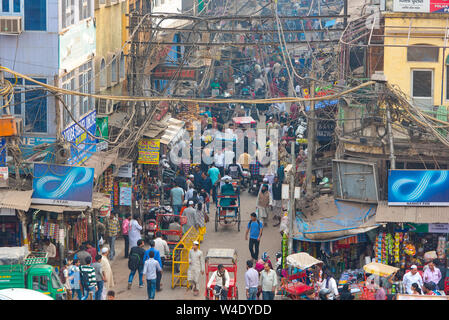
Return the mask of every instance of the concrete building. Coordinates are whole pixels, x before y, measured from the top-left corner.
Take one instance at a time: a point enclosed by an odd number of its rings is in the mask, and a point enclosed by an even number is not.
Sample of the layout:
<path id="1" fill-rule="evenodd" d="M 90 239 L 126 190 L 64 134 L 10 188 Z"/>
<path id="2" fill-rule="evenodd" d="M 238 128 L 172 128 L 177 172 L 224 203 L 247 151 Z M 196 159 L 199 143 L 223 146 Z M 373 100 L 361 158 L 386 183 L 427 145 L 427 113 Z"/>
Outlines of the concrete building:
<path id="1" fill-rule="evenodd" d="M 92 93 L 94 89 L 94 67 L 93 60 L 96 48 L 96 40 L 94 14 L 94 0 L 2 0 L 0 4 L 1 20 L 12 20 L 16 22 L 13 28 L 0 32 L 0 64 L 45 83 L 73 90 Z M 91 152 L 95 152 L 95 145 L 74 122 L 72 118 L 87 126 L 89 131 L 95 132 L 95 107 L 92 99 L 72 96 L 61 96 L 70 111 L 65 110 L 60 102 L 52 95 L 42 90 L 34 90 L 40 87 L 33 83 L 19 79 L 11 113 L 24 120 L 24 133 L 23 137 L 25 144 L 36 145 L 45 142 L 50 142 L 61 136 L 70 143 L 71 154 L 68 161 L 69 164 L 79 163 L 88 158 Z"/>

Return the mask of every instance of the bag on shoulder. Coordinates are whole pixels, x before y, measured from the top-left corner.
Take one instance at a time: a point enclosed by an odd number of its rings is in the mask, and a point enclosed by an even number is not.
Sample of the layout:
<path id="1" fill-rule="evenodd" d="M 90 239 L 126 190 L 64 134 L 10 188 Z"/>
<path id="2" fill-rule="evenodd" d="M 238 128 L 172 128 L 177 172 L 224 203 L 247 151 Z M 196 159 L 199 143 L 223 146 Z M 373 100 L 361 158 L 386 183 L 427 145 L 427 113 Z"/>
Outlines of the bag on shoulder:
<path id="1" fill-rule="evenodd" d="M 208 223 L 210 219 L 207 213 L 205 212 L 203 212 L 205 221 L 205 223 Z"/>
<path id="2" fill-rule="evenodd" d="M 130 254 L 128 262 L 128 268 L 132 271 L 137 270 L 139 266 L 141 257 L 140 259 L 140 257 L 139 254 L 135 253 L 131 253 L 133 254 Z"/>
<path id="3" fill-rule="evenodd" d="M 89 278 L 88 271 L 86 271 L 82 269 L 80 269 L 80 278 L 81 284 L 83 288 L 88 288 L 89 286 Z"/>

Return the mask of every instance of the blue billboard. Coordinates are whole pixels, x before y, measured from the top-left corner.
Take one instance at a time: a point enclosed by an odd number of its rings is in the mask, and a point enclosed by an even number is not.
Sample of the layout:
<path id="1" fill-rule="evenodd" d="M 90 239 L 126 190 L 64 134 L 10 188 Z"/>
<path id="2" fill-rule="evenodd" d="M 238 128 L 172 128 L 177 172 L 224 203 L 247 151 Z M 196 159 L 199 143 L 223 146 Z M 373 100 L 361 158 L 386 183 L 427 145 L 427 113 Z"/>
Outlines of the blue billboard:
<path id="1" fill-rule="evenodd" d="M 34 166 L 32 203 L 39 204 L 65 205 L 68 206 L 92 206 L 93 185 L 94 175 L 94 169 L 86 167 L 77 167 L 54 165 L 35 163 Z"/>
<path id="2" fill-rule="evenodd" d="M 388 179 L 388 205 L 393 206 L 449 206 L 449 170 L 389 170 Z"/>
<path id="3" fill-rule="evenodd" d="M 67 160 L 67 164 L 72 165 L 80 164 L 87 160 L 92 154 L 96 152 L 97 139 L 91 137 L 96 135 L 96 111 L 94 110 L 80 120 L 79 122 L 83 129 L 77 123 L 73 124 L 61 132 L 63 136 L 66 141 L 70 142 L 71 157 Z M 85 128 L 92 136 L 88 135 L 83 128 Z"/>

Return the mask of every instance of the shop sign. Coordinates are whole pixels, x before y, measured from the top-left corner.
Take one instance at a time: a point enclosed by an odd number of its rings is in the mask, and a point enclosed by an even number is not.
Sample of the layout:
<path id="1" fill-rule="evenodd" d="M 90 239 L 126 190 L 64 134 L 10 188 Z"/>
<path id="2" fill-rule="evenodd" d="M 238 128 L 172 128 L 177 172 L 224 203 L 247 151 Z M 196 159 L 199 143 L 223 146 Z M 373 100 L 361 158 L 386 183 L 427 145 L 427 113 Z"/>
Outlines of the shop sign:
<path id="1" fill-rule="evenodd" d="M 389 170 L 388 179 L 388 204 L 392 206 L 449 206 L 449 170 Z"/>
<path id="2" fill-rule="evenodd" d="M 48 162 L 52 162 L 52 159 L 54 159 L 54 153 L 55 149 L 54 146 L 57 138 L 45 137 L 39 137 L 21 136 L 22 143 L 19 147 L 24 157 L 27 161 L 32 161 L 33 163 L 37 159 L 43 159 L 39 161 Z M 41 145 L 48 144 L 45 148 Z M 36 148 L 37 146 L 41 146 L 40 148 Z"/>
<path id="3" fill-rule="evenodd" d="M 159 162 L 160 139 L 141 139 L 138 145 L 139 156 L 137 162 L 141 164 L 150 164 L 157 165 L 160 163 Z"/>
<path id="4" fill-rule="evenodd" d="M 393 12 L 410 12 L 431 13 L 449 13 L 449 0 L 394 0 L 393 5 Z"/>
<path id="5" fill-rule="evenodd" d="M 8 171 L 8 167 L 0 167 L 0 187 L 8 187 L 8 180 L 9 176 Z"/>
<path id="6" fill-rule="evenodd" d="M 128 163 L 128 164 L 122 166 L 118 168 L 116 173 L 115 174 L 116 177 L 131 178 L 132 178 L 132 173 L 133 167 L 132 163 Z"/>
<path id="7" fill-rule="evenodd" d="M 152 80 L 170 80 L 175 78 L 182 81 L 197 81 L 197 68 L 191 68 L 187 67 L 180 70 L 175 66 L 164 66 L 158 65 L 154 70 L 152 74 Z"/>
<path id="8" fill-rule="evenodd" d="M 114 206 L 118 206 L 119 204 L 119 186 L 118 182 L 114 182 L 113 198 L 113 204 Z"/>
<path id="9" fill-rule="evenodd" d="M 33 188 L 32 203 L 39 204 L 64 205 L 69 206 L 85 206 L 92 207 L 93 184 L 94 176 L 94 169 L 87 167 L 74 167 L 70 166 L 54 165 L 35 163 L 33 175 Z"/>
<path id="10" fill-rule="evenodd" d="M 131 206 L 132 202 L 132 187 L 127 183 L 120 183 L 120 205 L 123 206 Z"/>
<path id="11" fill-rule="evenodd" d="M 449 233 L 449 224 L 441 223 L 430 223 L 428 228 L 428 232 L 431 233 Z"/>
<path id="12" fill-rule="evenodd" d="M 96 119 L 96 136 L 99 137 L 106 139 L 109 139 L 108 128 L 108 117 L 101 117 Z M 105 141 L 100 139 L 97 139 L 97 151 L 107 150 L 108 146 L 108 142 Z"/>
<path id="13" fill-rule="evenodd" d="M 5 166 L 6 164 L 6 149 L 7 151 L 5 144 L 6 146 L 6 139 L 3 137 L 1 137 L 0 140 L 0 164 L 1 166 Z"/>
<path id="14" fill-rule="evenodd" d="M 332 140 L 332 137 L 334 133 L 336 124 L 334 120 L 319 120 L 317 124 L 317 139 L 320 141 L 328 141 Z"/>
<path id="15" fill-rule="evenodd" d="M 96 150 L 97 139 L 91 136 L 95 136 L 96 130 L 96 111 L 94 110 L 79 121 L 80 125 L 86 129 L 91 135 L 88 135 L 85 130 L 80 127 L 76 123 L 70 126 L 61 132 L 63 136 L 66 141 L 70 142 L 70 146 L 71 156 L 66 162 L 70 165 L 78 164 L 87 160 Z"/>

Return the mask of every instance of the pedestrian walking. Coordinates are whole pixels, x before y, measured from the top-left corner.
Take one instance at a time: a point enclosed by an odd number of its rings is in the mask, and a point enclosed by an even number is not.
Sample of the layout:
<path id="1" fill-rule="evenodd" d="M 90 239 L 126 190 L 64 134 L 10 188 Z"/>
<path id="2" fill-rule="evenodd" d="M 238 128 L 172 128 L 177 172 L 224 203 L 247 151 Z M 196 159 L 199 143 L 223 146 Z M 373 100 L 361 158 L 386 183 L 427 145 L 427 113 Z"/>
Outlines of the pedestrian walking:
<path id="1" fill-rule="evenodd" d="M 129 254 L 129 227 L 131 219 L 131 214 L 129 213 L 127 213 L 122 223 L 122 233 L 124 240 L 124 258 L 127 259 Z"/>
<path id="2" fill-rule="evenodd" d="M 221 176 L 220 171 L 215 165 L 211 165 L 207 173 L 210 178 L 212 185 L 212 192 L 213 202 L 216 203 L 217 201 L 217 187 Z"/>
<path id="3" fill-rule="evenodd" d="M 438 285 L 441 279 L 442 279 L 442 275 L 440 269 L 436 267 L 435 263 L 436 262 L 432 261 L 428 263 L 427 268 L 425 268 L 423 275 L 423 282 L 431 282 L 435 284 L 436 290 L 438 290 Z"/>
<path id="4" fill-rule="evenodd" d="M 267 226 L 268 214 L 268 209 L 270 202 L 270 193 L 268 190 L 268 186 L 264 184 L 263 184 L 261 189 L 258 195 L 257 202 L 258 215 L 264 226 Z"/>
<path id="5" fill-rule="evenodd" d="M 403 280 L 403 285 L 407 294 L 411 294 L 412 293 L 411 286 L 413 283 L 417 283 L 422 290 L 423 286 L 423 281 L 421 276 L 418 272 L 417 266 L 412 264 L 411 269 L 411 270 L 404 275 Z"/>
<path id="6" fill-rule="evenodd" d="M 189 252 L 189 268 L 187 274 L 187 279 L 191 288 L 187 288 L 192 289 L 195 296 L 199 295 L 199 289 L 198 291 L 200 272 L 203 276 L 204 272 L 204 259 L 203 254 L 201 250 L 199 250 L 199 242 L 194 240 L 192 249 Z"/>
<path id="7" fill-rule="evenodd" d="M 78 259 L 81 265 L 86 265 L 87 258 L 90 257 L 92 261 L 92 259 L 91 255 L 86 251 L 86 247 L 83 243 L 82 245 L 80 245 L 78 252 L 75 254 L 74 259 Z"/>
<path id="8" fill-rule="evenodd" d="M 204 240 L 204 235 L 206 232 L 205 211 L 204 213 L 203 204 L 199 202 L 196 209 L 195 216 L 195 228 L 199 231 L 199 235 L 198 239 L 200 243 Z"/>
<path id="9" fill-rule="evenodd" d="M 183 211 L 182 216 L 186 217 L 187 218 L 187 222 L 183 225 L 183 234 L 184 234 L 191 228 L 189 227 L 195 226 L 196 222 L 196 210 L 194 206 L 194 202 L 190 200 L 188 203 L 188 207 Z"/>
<path id="10" fill-rule="evenodd" d="M 104 282 L 105 276 L 103 271 L 102 270 L 101 261 L 102 257 L 101 255 L 97 255 L 94 263 L 92 263 L 92 268 L 93 266 L 95 270 L 96 280 L 97 289 L 95 293 L 95 300 L 101 300 L 102 292 L 103 292 Z"/>
<path id="11" fill-rule="evenodd" d="M 64 261 L 64 265 L 61 269 L 60 273 L 61 277 L 61 281 L 64 286 L 64 287 L 66 290 L 68 295 L 72 296 L 71 285 L 70 277 L 69 274 L 71 265 L 72 267 L 73 259 L 67 258 L 65 258 Z"/>
<path id="12" fill-rule="evenodd" d="M 154 259 L 158 262 L 160 266 L 160 270 L 156 272 L 156 289 L 158 292 L 161 291 L 161 286 L 162 270 L 163 266 L 159 251 L 155 249 L 155 241 L 151 240 L 149 244 L 150 244 L 150 249 L 148 249 L 145 253 L 144 258 L 144 262 L 146 262 L 150 257 L 150 253 L 154 251 Z"/>
<path id="13" fill-rule="evenodd" d="M 134 213 L 133 218 L 130 222 L 128 233 L 129 237 L 129 245 L 131 248 L 137 246 L 137 241 L 141 239 L 141 234 L 142 226 L 140 220 L 139 214 L 135 214 Z"/>
<path id="14" fill-rule="evenodd" d="M 257 218 L 257 216 L 255 212 L 251 213 L 251 219 L 249 223 L 248 222 L 247 230 L 245 235 L 245 239 L 248 240 L 248 233 L 249 235 L 249 248 L 251 256 L 255 263 L 258 259 L 259 249 L 260 240 L 262 235 L 263 229 L 263 225 Z"/>
<path id="15" fill-rule="evenodd" d="M 115 291 L 111 290 L 110 289 L 107 293 L 107 300 L 115 300 Z"/>
<path id="16" fill-rule="evenodd" d="M 82 288 L 81 284 L 81 280 L 80 269 L 81 264 L 79 259 L 74 259 L 72 264 L 69 269 L 69 274 L 70 284 L 72 292 L 72 299 L 74 299 L 76 293 L 78 300 L 81 300 L 83 295 L 82 294 L 81 288 Z"/>
<path id="17" fill-rule="evenodd" d="M 282 182 L 280 182 L 279 177 L 275 176 L 274 181 L 272 187 L 272 205 L 273 219 L 277 222 L 272 226 L 274 227 L 278 227 L 276 226 L 280 225 L 281 220 L 282 208 Z"/>
<path id="18" fill-rule="evenodd" d="M 166 256 L 170 254 L 170 249 L 168 245 L 167 241 L 162 238 L 162 234 L 159 230 L 156 234 L 156 238 L 154 240 L 155 245 L 155 249 L 159 252 L 162 263 L 162 267 L 163 266 L 166 258 Z"/>
<path id="19" fill-rule="evenodd" d="M 159 263 L 154 259 L 155 253 L 154 251 L 150 251 L 149 254 L 149 259 L 145 261 L 143 272 L 147 282 L 147 286 L 148 300 L 154 300 L 155 296 L 156 289 L 157 275 L 157 271 L 162 271 L 162 270 Z"/>
<path id="20" fill-rule="evenodd" d="M 96 290 L 96 279 L 95 270 L 91 265 L 91 258 L 90 256 L 86 258 L 86 265 L 82 265 L 80 268 L 81 279 L 81 283 L 83 288 L 83 295 L 81 299 L 82 300 L 86 300 L 89 296 L 90 293 L 92 293 L 92 297 L 94 298 Z"/>
<path id="21" fill-rule="evenodd" d="M 113 210 L 110 214 L 108 221 L 107 227 L 108 241 L 110 248 L 109 258 L 112 262 L 115 256 L 115 242 L 120 230 L 120 224 L 115 212 Z"/>
<path id="22" fill-rule="evenodd" d="M 95 258 L 97 255 L 97 251 L 95 247 L 93 246 L 91 242 L 87 242 L 85 243 L 86 249 L 86 251 L 90 254 L 92 259 L 92 263 L 96 261 Z"/>
<path id="23" fill-rule="evenodd" d="M 139 288 L 143 288 L 143 275 L 144 259 L 145 251 L 144 246 L 144 242 L 141 238 L 137 242 L 137 246 L 131 248 L 129 255 L 128 266 L 130 270 L 130 274 L 128 280 L 128 290 L 131 289 L 132 284 L 135 273 L 138 272 L 139 276 Z"/>
<path id="24" fill-rule="evenodd" d="M 277 284 L 277 276 L 275 271 L 271 269 L 269 264 L 265 263 L 264 267 L 264 271 L 261 272 L 259 282 L 260 289 L 261 287 L 263 300 L 274 300 L 275 293 Z"/>
<path id="25" fill-rule="evenodd" d="M 184 199 L 184 190 L 178 185 L 180 184 L 175 184 L 175 187 L 170 190 L 170 199 L 174 214 L 179 215 Z"/>
<path id="26" fill-rule="evenodd" d="M 107 247 L 103 247 L 101 253 L 102 251 L 102 257 L 101 262 L 102 270 L 104 274 L 104 287 L 102 293 L 102 300 L 106 300 L 106 292 L 115 286 L 112 269 L 109 261 L 108 256 L 109 249 Z"/>
<path id="27" fill-rule="evenodd" d="M 245 274 L 245 281 L 246 295 L 248 300 L 256 300 L 257 296 L 259 278 L 259 274 L 257 270 L 255 270 L 253 266 L 253 262 L 249 259 L 247 262 L 247 270 Z"/>
<path id="28" fill-rule="evenodd" d="M 215 280 L 214 292 L 215 290 L 215 295 L 219 296 L 219 300 L 227 300 L 229 286 L 230 280 L 229 274 L 222 264 L 219 264 L 216 271 L 212 273 L 207 285 L 207 289 L 210 290 L 212 284 Z"/>

